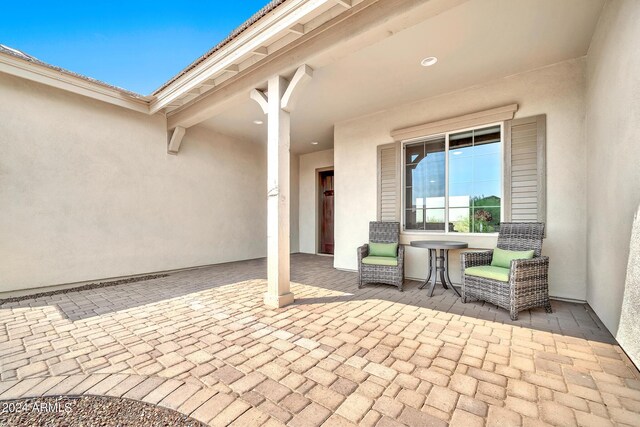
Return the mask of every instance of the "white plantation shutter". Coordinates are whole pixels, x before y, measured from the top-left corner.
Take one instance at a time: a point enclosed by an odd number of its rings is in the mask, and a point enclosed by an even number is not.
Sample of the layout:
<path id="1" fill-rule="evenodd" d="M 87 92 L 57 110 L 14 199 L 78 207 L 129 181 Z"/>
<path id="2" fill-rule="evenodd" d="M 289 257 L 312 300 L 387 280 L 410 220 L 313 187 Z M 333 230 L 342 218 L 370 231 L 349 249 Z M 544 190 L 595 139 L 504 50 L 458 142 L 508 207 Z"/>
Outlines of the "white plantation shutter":
<path id="1" fill-rule="evenodd" d="M 546 115 L 529 117 L 505 121 L 505 199 L 504 204 L 505 221 L 522 222 L 546 222 Z"/>
<path id="2" fill-rule="evenodd" d="M 378 174 L 377 186 L 378 200 L 378 212 L 377 216 L 379 221 L 400 221 L 401 200 L 400 193 L 400 143 L 393 143 L 378 146 L 377 166 Z"/>

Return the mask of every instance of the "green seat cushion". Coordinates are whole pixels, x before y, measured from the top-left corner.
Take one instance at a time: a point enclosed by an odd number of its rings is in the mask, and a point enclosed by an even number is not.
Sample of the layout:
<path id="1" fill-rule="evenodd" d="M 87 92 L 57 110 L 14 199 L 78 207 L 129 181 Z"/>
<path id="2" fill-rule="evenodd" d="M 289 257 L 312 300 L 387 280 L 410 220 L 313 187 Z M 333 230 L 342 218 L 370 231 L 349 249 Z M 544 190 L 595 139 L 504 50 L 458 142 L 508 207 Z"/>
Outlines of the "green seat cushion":
<path id="1" fill-rule="evenodd" d="M 384 257 L 397 257 L 398 243 L 383 243 L 369 242 L 369 256 Z"/>
<path id="2" fill-rule="evenodd" d="M 493 266 L 477 266 L 475 267 L 469 267 L 464 270 L 464 274 L 467 275 L 485 278 L 505 282 L 509 282 L 509 275 L 510 271 L 509 268 L 505 268 Z"/>
<path id="3" fill-rule="evenodd" d="M 505 268 L 509 269 L 512 260 L 519 259 L 532 259 L 534 256 L 534 250 L 524 251 L 512 251 L 496 248 L 493 252 L 491 266 Z"/>
<path id="4" fill-rule="evenodd" d="M 371 265 L 392 266 L 397 266 L 398 262 L 397 257 L 374 256 L 370 256 L 364 257 L 361 263 Z"/>

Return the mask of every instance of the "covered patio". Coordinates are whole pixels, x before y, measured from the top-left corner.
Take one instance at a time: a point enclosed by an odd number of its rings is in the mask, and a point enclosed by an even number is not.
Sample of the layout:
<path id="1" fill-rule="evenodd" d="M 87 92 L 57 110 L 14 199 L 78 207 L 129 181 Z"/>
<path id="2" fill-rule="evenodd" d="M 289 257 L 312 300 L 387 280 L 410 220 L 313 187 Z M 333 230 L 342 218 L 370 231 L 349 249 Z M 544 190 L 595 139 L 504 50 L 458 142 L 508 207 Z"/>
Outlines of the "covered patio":
<path id="1" fill-rule="evenodd" d="M 47 64 L 17 49 L 0 45 L 0 300 L 0 401 L 29 397 L 94 395 L 129 398 L 172 409 L 209 425 L 372 426 L 640 426 L 640 174 L 639 170 L 640 2 L 626 0 L 275 0 L 152 94 L 141 95 Z M 473 299 L 464 304 L 454 290 L 435 286 L 434 296 L 418 286 L 429 275 L 426 246 L 443 245 L 439 277 L 464 286 L 464 252 L 496 249 L 504 223 L 536 223 L 540 233 L 530 256 L 545 261 L 537 271 L 509 269 L 521 258 L 508 259 L 499 280 L 505 298 L 516 299 L 515 278 L 537 283 L 531 290 L 545 306 L 516 313 Z M 365 243 L 393 245 L 384 265 L 393 267 L 396 287 L 367 283 L 359 290 Z M 371 222 L 393 229 L 391 241 L 372 240 Z M 20 414 L 4 414 L 0 422 L 15 423 Z"/>
<path id="2" fill-rule="evenodd" d="M 368 426 L 419 425 L 485 426 L 525 425 L 636 425 L 640 415 L 640 374 L 587 305 L 554 301 L 552 315 L 541 309 L 521 313 L 519 321 L 512 323 L 506 311 L 479 302 L 462 304 L 453 291 L 439 288 L 431 299 L 414 281 L 408 281 L 402 294 L 392 287 L 371 285 L 356 291 L 357 273 L 333 270 L 331 258 L 314 255 L 292 255 L 292 288 L 297 300 L 285 309 L 268 309 L 262 301 L 266 285 L 265 259 L 230 263 L 179 272 L 138 282 L 4 302 L 0 307 L 0 356 L 2 360 L 0 400 L 31 396 L 82 395 L 123 396 L 174 409 L 211 425 L 357 425 Z"/>

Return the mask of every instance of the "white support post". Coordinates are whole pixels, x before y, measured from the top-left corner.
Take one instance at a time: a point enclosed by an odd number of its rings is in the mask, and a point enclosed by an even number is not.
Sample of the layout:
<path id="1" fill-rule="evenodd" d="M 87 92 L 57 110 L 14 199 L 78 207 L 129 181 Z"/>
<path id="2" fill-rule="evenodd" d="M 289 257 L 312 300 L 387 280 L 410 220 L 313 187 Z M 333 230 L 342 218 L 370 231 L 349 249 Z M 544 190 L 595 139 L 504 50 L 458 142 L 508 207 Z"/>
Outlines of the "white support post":
<path id="1" fill-rule="evenodd" d="M 290 113 L 281 109 L 280 103 L 287 87 L 287 82 L 282 76 L 274 76 L 268 82 L 268 146 L 267 150 L 268 164 L 267 172 L 268 188 L 268 218 L 267 222 L 268 270 L 268 288 L 264 298 L 265 305 L 272 307 L 282 307 L 294 302 L 294 296 L 290 291 L 290 216 L 289 212 L 290 172 Z"/>
<path id="2" fill-rule="evenodd" d="M 250 95 L 261 107 L 268 116 L 267 166 L 267 217 L 267 246 L 268 282 L 267 291 L 264 297 L 265 304 L 270 307 L 277 308 L 290 304 L 294 301 L 294 296 L 290 289 L 290 113 L 298 94 L 293 92 L 305 85 L 298 83 L 307 81 L 312 74 L 312 70 L 304 64 L 299 70 L 305 70 L 297 73 L 298 77 L 293 79 L 291 84 L 281 76 L 274 76 L 268 80 L 268 92 L 266 96 L 263 91 L 255 90 Z M 283 99 L 288 99 L 292 102 L 285 101 L 283 109 Z"/>

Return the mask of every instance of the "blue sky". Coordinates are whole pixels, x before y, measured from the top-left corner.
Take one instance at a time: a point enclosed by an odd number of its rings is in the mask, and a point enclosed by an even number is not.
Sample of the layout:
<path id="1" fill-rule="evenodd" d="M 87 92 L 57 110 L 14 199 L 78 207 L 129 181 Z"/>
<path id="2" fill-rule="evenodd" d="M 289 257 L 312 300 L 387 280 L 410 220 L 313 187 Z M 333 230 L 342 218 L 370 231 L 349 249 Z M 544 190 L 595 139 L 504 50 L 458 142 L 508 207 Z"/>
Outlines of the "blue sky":
<path id="1" fill-rule="evenodd" d="M 2 6 L 3 19 L 0 28 L 0 43 L 23 51 L 45 62 L 145 95 L 149 94 L 217 43 L 266 4 L 269 0 L 213 1 L 137 1 L 7 1 Z"/>

